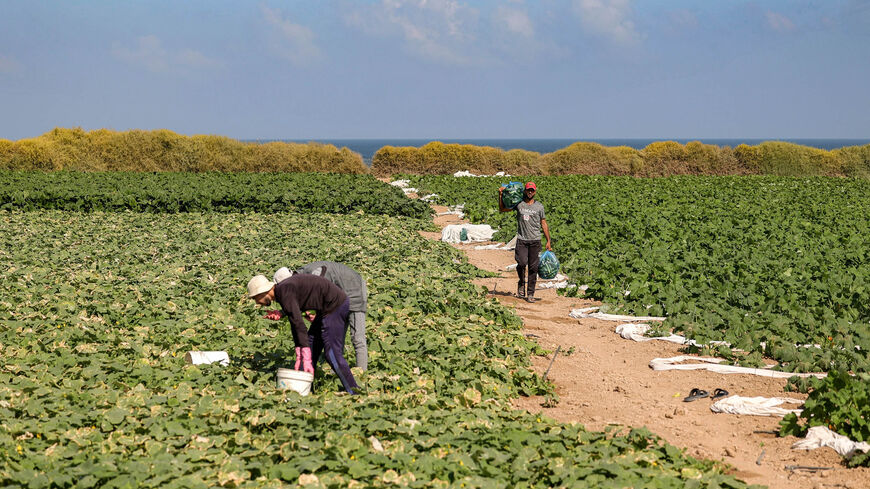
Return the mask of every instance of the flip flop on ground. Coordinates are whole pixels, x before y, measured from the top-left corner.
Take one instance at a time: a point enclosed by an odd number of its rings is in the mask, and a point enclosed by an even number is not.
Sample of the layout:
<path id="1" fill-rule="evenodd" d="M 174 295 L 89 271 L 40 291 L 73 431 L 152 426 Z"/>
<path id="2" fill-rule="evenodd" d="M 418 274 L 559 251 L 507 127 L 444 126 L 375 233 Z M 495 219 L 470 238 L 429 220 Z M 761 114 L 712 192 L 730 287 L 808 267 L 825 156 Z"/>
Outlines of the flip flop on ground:
<path id="1" fill-rule="evenodd" d="M 711 396 L 711 400 L 716 400 L 720 398 L 722 398 L 729 395 L 729 393 L 726 389 L 716 388 Z"/>
<path id="2" fill-rule="evenodd" d="M 683 399 L 684 402 L 690 402 L 699 399 L 703 398 L 708 397 L 709 393 L 707 391 L 696 388 L 693 388 L 690 392 L 688 396 Z"/>

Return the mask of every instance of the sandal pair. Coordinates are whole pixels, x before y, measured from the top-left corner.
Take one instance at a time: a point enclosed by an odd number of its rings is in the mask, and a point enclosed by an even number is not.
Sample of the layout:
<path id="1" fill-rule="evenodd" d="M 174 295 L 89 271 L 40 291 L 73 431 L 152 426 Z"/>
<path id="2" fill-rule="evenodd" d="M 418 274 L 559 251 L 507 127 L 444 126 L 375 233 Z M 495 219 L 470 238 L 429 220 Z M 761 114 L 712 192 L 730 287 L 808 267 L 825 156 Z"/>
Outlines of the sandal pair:
<path id="1" fill-rule="evenodd" d="M 711 400 L 715 400 L 729 395 L 728 391 L 720 388 L 715 389 L 712 396 L 706 391 L 697 388 L 693 388 L 690 392 L 688 396 L 683 399 L 684 402 L 689 402 L 693 401 L 710 396 Z"/>

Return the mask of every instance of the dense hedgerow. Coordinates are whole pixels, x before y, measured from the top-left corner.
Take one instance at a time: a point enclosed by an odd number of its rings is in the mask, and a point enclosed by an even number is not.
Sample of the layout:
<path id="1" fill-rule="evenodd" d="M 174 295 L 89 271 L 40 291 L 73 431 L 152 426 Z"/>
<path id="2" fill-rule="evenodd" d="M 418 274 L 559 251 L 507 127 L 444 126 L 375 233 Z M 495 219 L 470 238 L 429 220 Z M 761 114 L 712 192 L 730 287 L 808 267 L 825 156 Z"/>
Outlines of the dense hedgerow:
<path id="1" fill-rule="evenodd" d="M 420 218 L 429 216 L 432 210 L 422 201 L 408 199 L 398 188 L 379 181 L 370 175 L 303 173 L 258 173 L 84 172 L 0 171 L 0 210 L 54 209 L 72 211 L 128 211 L 158 213 L 197 212 L 324 212 L 341 214 L 362 211 L 367 213 Z"/>
<path id="2" fill-rule="evenodd" d="M 464 170 L 480 173 L 495 173 L 501 171 L 512 173 L 531 173 L 540 172 L 540 153 L 516 149 L 507 151 L 495 147 L 453 144 L 446 144 L 435 141 L 420 147 L 402 147 L 384 146 L 376 152 L 372 159 L 372 171 L 380 175 L 390 175 L 398 173 L 429 174 L 446 174 Z"/>
<path id="3" fill-rule="evenodd" d="M 136 130 L 120 132 L 103 129 L 88 132 L 81 129 L 57 128 L 36 138 L 13 141 L 0 139 L 0 169 L 29 170 L 130 171 L 184 171 L 195 172 L 218 171 L 297 172 L 366 173 L 367 169 L 360 154 L 347 149 L 325 144 L 272 142 L 268 143 L 247 143 L 221 136 L 209 135 L 184 136 L 167 130 L 142 131 Z"/>
<path id="4" fill-rule="evenodd" d="M 409 174 L 450 174 L 462 169 L 481 174 L 490 174 L 501 171 L 513 174 L 634 176 L 647 177 L 682 175 L 767 175 L 790 176 L 843 176 L 870 177 L 870 145 L 849 147 L 830 151 L 779 141 L 768 141 L 755 146 L 741 145 L 734 148 L 705 144 L 695 141 L 683 144 L 672 141 L 656 141 L 639 150 L 625 146 L 609 147 L 590 142 L 578 142 L 553 152 L 544 154 L 520 150 L 505 151 L 498 148 L 432 142 L 420 148 L 384 146 L 373 156 L 372 171 L 378 175 Z"/>

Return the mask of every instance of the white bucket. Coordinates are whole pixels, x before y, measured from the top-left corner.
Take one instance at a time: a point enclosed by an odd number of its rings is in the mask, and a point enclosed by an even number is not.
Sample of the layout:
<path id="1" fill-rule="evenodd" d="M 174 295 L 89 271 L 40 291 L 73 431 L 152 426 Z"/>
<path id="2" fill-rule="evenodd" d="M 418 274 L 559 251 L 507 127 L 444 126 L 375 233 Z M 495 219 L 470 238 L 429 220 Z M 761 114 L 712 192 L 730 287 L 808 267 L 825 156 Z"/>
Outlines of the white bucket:
<path id="1" fill-rule="evenodd" d="M 184 358 L 187 363 L 195 365 L 216 363 L 220 363 L 223 367 L 229 365 L 230 361 L 228 354 L 224 351 L 190 351 L 185 354 Z"/>
<path id="2" fill-rule="evenodd" d="M 277 371 L 277 389 L 285 389 L 289 388 L 297 392 L 303 396 L 307 396 L 310 392 L 311 385 L 315 376 L 311 373 L 292 369 L 280 368 Z"/>

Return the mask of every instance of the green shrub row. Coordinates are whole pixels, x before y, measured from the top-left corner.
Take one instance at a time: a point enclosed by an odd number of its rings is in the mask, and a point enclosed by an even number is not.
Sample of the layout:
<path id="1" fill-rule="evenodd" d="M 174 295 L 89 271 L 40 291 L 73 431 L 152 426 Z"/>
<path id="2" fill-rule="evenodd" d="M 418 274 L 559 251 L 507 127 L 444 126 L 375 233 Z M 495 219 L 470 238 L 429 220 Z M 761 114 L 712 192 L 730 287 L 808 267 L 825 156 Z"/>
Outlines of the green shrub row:
<path id="1" fill-rule="evenodd" d="M 569 174 L 652 177 L 678 175 L 749 175 L 870 177 L 870 145 L 847 147 L 829 151 L 785 142 L 769 141 L 753 146 L 743 144 L 734 148 L 705 144 L 695 141 L 683 144 L 672 141 L 657 141 L 640 150 L 625 146 L 609 147 L 590 142 L 578 142 L 560 150 L 544 154 L 521 150 L 505 151 L 497 148 L 432 142 L 419 148 L 384 146 L 373 156 L 372 171 L 379 175 L 390 175 L 398 173 L 421 174 L 449 174 L 462 170 L 483 174 L 492 174 L 501 171 L 516 174 L 563 175 Z"/>
<path id="2" fill-rule="evenodd" d="M 0 209 L 7 210 L 53 209 L 75 211 L 128 211 L 162 213 L 191 212 L 324 212 L 340 214 L 362 211 L 367 213 L 420 218 L 430 216 L 431 210 L 425 202 L 406 198 L 399 188 L 381 182 L 369 175 L 306 173 L 256 173 L 86 172 L 0 171 Z"/>
<path id="3" fill-rule="evenodd" d="M 25 170 L 135 171 L 180 171 L 195 172 L 218 171 L 301 172 L 364 173 L 368 171 L 359 153 L 332 145 L 313 143 L 306 144 L 278 142 L 262 143 L 247 143 L 221 136 L 207 135 L 185 136 L 166 130 L 143 131 L 135 130 L 121 132 L 106 130 L 85 131 L 79 128 L 56 128 L 40 137 L 15 141 L 0 139 L 0 169 Z"/>

